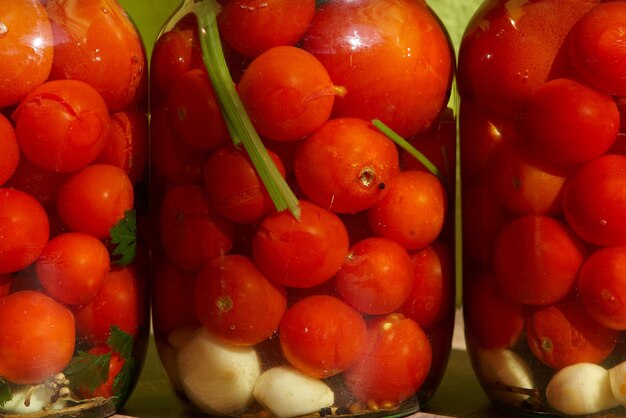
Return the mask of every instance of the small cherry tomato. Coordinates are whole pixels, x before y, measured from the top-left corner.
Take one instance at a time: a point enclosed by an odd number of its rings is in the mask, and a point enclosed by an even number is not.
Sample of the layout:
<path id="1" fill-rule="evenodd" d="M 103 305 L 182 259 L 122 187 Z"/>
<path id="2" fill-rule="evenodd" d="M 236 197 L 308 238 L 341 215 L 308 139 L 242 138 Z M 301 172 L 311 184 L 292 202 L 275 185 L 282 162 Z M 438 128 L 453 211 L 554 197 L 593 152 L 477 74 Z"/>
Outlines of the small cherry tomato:
<path id="1" fill-rule="evenodd" d="M 345 303 L 335 297 L 323 295 L 317 295 L 305 298 L 291 306 L 285 313 L 279 328 L 280 344 L 284 354 L 290 364 L 304 373 L 317 378 L 326 378 L 337 374 L 354 365 L 365 352 L 367 339 L 366 325 L 361 315 Z"/>
<path id="2" fill-rule="evenodd" d="M 124 366 L 125 360 L 121 358 L 119 354 L 111 351 L 111 348 L 105 345 L 99 345 L 88 350 L 89 354 L 96 356 L 106 355 L 107 353 L 111 353 L 108 371 L 108 376 L 105 382 L 92 390 L 86 387 L 78 387 L 77 391 L 83 398 L 88 399 L 99 397 L 106 398 L 110 398 L 116 395 L 123 395 L 114 392 L 115 379 L 119 374 Z"/>
<path id="3" fill-rule="evenodd" d="M 586 259 L 580 271 L 578 285 L 580 296 L 590 315 L 597 321 L 607 327 L 618 330 L 626 330 L 626 246 L 608 247 L 599 249 Z"/>
<path id="4" fill-rule="evenodd" d="M 39 256 L 48 242 L 50 227 L 48 217 L 43 207 L 30 195 L 17 190 L 6 188 L 0 188 L 0 273 L 10 273 L 18 271 L 33 263 Z"/>
<path id="5" fill-rule="evenodd" d="M 351 393 L 361 400 L 367 402 L 372 401 L 379 404 L 388 403 L 397 405 L 414 394 L 423 384 L 430 370 L 432 358 L 432 350 L 426 334 L 416 322 L 396 313 L 372 321 L 367 328 L 367 348 L 356 365 L 347 370 L 344 374 L 344 380 Z"/>
<path id="6" fill-rule="evenodd" d="M 16 104 L 33 89 L 46 81 L 50 73 L 53 59 L 53 41 L 51 25 L 46 12 L 44 8 L 38 0 L 4 0 L 2 6 L 2 24 L 0 28 L 0 108 Z"/>
<path id="7" fill-rule="evenodd" d="M 388 314 L 401 307 L 408 296 L 413 284 L 413 266 L 408 253 L 402 246 L 386 238 L 372 237 L 358 242 L 351 247 L 345 262 L 336 276 L 336 285 L 342 297 L 348 304 L 362 313 L 374 315 Z"/>
<path id="8" fill-rule="evenodd" d="M 148 119 L 146 113 L 135 110 L 126 110 L 112 114 L 111 118 L 110 133 L 106 145 L 104 149 L 95 160 L 96 163 L 114 165 L 122 169 L 128 176 L 132 183 L 136 183 L 142 176 L 147 162 L 148 140 Z"/>
<path id="9" fill-rule="evenodd" d="M 14 188 L 29 194 L 33 197 L 46 208 L 53 208 L 55 204 L 58 191 L 70 174 L 68 173 L 58 173 L 45 170 L 32 163 L 26 158 L 20 158 L 18 165 L 12 176 L 4 186 Z"/>
<path id="10" fill-rule="evenodd" d="M 104 282 L 109 269 L 110 259 L 106 246 L 99 240 L 89 235 L 81 233 L 67 233 L 56 236 L 49 241 L 35 265 L 38 278 L 46 293 L 61 303 L 78 305 L 87 303 L 98 293 Z"/>
<path id="11" fill-rule="evenodd" d="M 195 150 L 202 151 L 209 151 L 228 141 L 229 135 L 218 101 L 211 83 L 205 70 L 195 69 L 184 74 L 175 81 L 167 98 L 167 106 L 170 125 L 179 140 Z"/>
<path id="12" fill-rule="evenodd" d="M 138 33 L 128 16 L 116 1 L 106 0 L 81 0 L 78 8 L 72 2 L 60 1 L 49 2 L 46 9 L 51 20 L 54 39 L 54 59 L 50 75 L 51 79 L 72 79 L 84 81 L 94 87 L 102 95 L 110 111 L 121 110 L 140 101 L 147 91 L 147 72 L 143 47 Z"/>
<path id="13" fill-rule="evenodd" d="M 439 180 L 433 175 L 423 171 L 412 170 L 400 172 L 389 187 L 386 196 L 368 210 L 368 217 L 373 231 L 378 235 L 396 241 L 407 249 L 421 249 L 432 243 L 439 235 L 443 227 L 447 212 L 447 201 L 445 189 Z"/>
<path id="14" fill-rule="evenodd" d="M 506 296 L 499 288 L 492 274 L 486 274 L 471 280 L 466 281 L 466 297 L 464 305 L 464 312 L 467 328 L 468 340 L 476 340 L 480 348 L 486 349 L 514 347 L 522 334 L 525 324 L 525 313 L 524 306 Z"/>
<path id="15" fill-rule="evenodd" d="M 225 3 L 218 16 L 218 26 L 224 41 L 241 54 L 249 56 L 256 56 L 273 47 L 285 45 L 295 45 L 306 31 L 315 13 L 315 0 L 232 0 Z"/>
<path id="16" fill-rule="evenodd" d="M 253 239 L 253 255 L 258 266 L 268 279 L 285 286 L 304 288 L 316 286 L 332 278 L 340 269 L 348 253 L 349 242 L 345 226 L 336 215 L 309 202 L 301 200 L 300 205 L 301 212 L 300 219 L 296 220 L 288 211 L 271 214 L 263 220 Z"/>
<path id="17" fill-rule="evenodd" d="M 123 169 L 115 166 L 106 164 L 95 164 L 86 167 L 66 180 L 59 190 L 57 197 L 56 205 L 59 216 L 64 224 L 73 231 L 81 232 L 92 235 L 100 240 L 110 237 L 110 230 L 120 219 L 124 218 L 125 212 L 133 209 L 134 197 L 133 185 Z"/>
<path id="18" fill-rule="evenodd" d="M 109 272 L 98 294 L 87 304 L 73 308 L 76 324 L 76 333 L 81 339 L 93 345 L 104 344 L 110 335 L 111 326 L 115 325 L 128 334 L 136 336 L 143 317 L 138 304 L 142 296 L 139 290 L 137 273 L 134 267 L 123 267 L 125 268 L 114 269 Z"/>
<path id="19" fill-rule="evenodd" d="M 243 223 L 252 223 L 259 220 L 264 216 L 276 209 L 255 168 L 245 150 L 240 150 L 231 144 L 226 144 L 214 151 L 206 162 L 204 169 L 204 181 L 211 201 L 222 216 L 234 222 Z M 285 170 L 279 157 L 268 149 L 270 157 L 283 177 L 285 177 Z"/>
<path id="20" fill-rule="evenodd" d="M 157 104 L 151 109 L 150 128 L 150 144 L 151 162 L 155 175 L 169 182 L 176 184 L 190 183 L 195 184 L 202 184 L 203 168 L 208 157 L 208 153 L 195 150 L 178 139 L 169 122 L 167 105 Z"/>
<path id="21" fill-rule="evenodd" d="M 160 215 L 160 237 L 162 247 L 170 261 L 178 268 L 188 271 L 197 271 L 207 262 L 229 252 L 233 244 L 235 228 L 234 224 L 222 217 L 210 203 L 207 193 L 202 186 L 182 185 L 173 188 L 168 191 L 161 202 Z"/>
<path id="22" fill-rule="evenodd" d="M 550 217 L 528 215 L 517 218 L 508 224 L 501 230 L 493 251 L 493 269 L 498 287 L 510 298 L 522 304 L 537 305 L 550 305 L 565 297 L 573 287 L 578 271 L 584 259 L 585 250 L 581 242 L 573 233 L 567 225 Z"/>
<path id="23" fill-rule="evenodd" d="M 626 18 L 626 5 L 615 1 L 596 5 L 576 23 L 571 32 L 568 48 L 569 57 L 578 75 L 587 83 L 602 93 L 621 96 L 626 95 L 626 81 L 623 76 L 626 69 L 626 53 L 622 46 L 623 40 L 624 22 Z"/>
<path id="24" fill-rule="evenodd" d="M 299 189 L 314 203 L 337 213 L 355 213 L 369 208 L 381 200 L 399 172 L 399 158 L 395 144 L 380 132 L 369 122 L 354 118 L 337 118 L 329 121 L 303 141 L 296 154 L 294 165 L 294 169 Z"/>
<path id="25" fill-rule="evenodd" d="M 556 304 L 532 309 L 528 315 L 526 325 L 526 336 L 529 347 L 536 357 L 545 364 L 555 369 L 560 369 L 566 366 L 578 363 L 601 363 L 613 350 L 619 336 L 619 332 L 603 326 L 591 317 L 578 297 L 571 296 Z"/>
<path id="26" fill-rule="evenodd" d="M 340 2 L 325 2 L 317 11 L 303 40 L 302 47 L 317 57 L 327 70 L 335 85 L 344 87 L 347 93 L 344 97 L 336 98 L 333 111 L 336 116 L 358 117 L 367 120 L 378 118 L 400 135 L 407 138 L 428 128 L 448 101 L 453 72 L 452 51 L 446 34 L 425 3 L 412 0 L 363 0 Z"/>
<path id="27" fill-rule="evenodd" d="M 66 307 L 43 294 L 34 291 L 26 290 L 17 292 L 0 299 L 0 321 L 3 325 L 0 335 L 0 377 L 9 382 L 20 384 L 40 384 L 55 374 L 62 371 L 68 364 L 74 353 L 76 335 L 73 315 Z"/>
<path id="28" fill-rule="evenodd" d="M 152 311 L 154 331 L 159 338 L 166 338 L 169 333 L 181 327 L 189 325 L 200 325 L 196 313 L 194 303 L 194 290 L 195 273 L 191 273 L 180 270 L 174 267 L 168 260 L 159 259 L 154 270 L 154 280 L 152 298 Z"/>
<path id="29" fill-rule="evenodd" d="M 411 290 L 400 310 L 405 316 L 414 320 L 423 328 L 429 328 L 445 319 L 450 313 L 454 300 L 455 290 L 453 257 L 447 245 L 437 240 L 432 245 L 410 255 L 412 263 L 412 273 L 413 277 Z"/>
<path id="30" fill-rule="evenodd" d="M 491 181 L 496 195 L 504 206 L 514 214 L 559 214 L 562 210 L 564 186 L 569 175 L 573 172 L 572 168 L 555 164 L 545 160 L 522 146 L 511 146 L 507 145 L 502 147 L 498 160 L 494 164 Z"/>
<path id="31" fill-rule="evenodd" d="M 313 132 L 325 123 L 330 116 L 334 101 L 335 90 L 331 79 L 326 70 L 314 56 L 302 49 L 290 46 L 270 48 L 251 62 L 244 73 L 238 85 L 239 95 L 254 126 L 260 135 L 274 140 L 285 141 L 297 140 Z"/>
<path id="32" fill-rule="evenodd" d="M 110 118 L 106 105 L 101 96 L 93 87 L 81 81 L 75 80 L 57 80 L 47 82 L 34 89 L 20 104 L 12 116 L 16 123 L 16 134 L 19 146 L 26 158 L 38 166 L 49 171 L 68 172 L 79 170 L 95 160 L 105 146 L 110 127 Z"/>
<path id="33" fill-rule="evenodd" d="M 239 255 L 229 255 L 214 259 L 206 264 L 197 275 L 194 287 L 196 313 L 201 322 L 210 332 L 221 340 L 234 345 L 245 346 L 257 344 L 268 338 L 277 330 L 287 305 L 286 298 L 283 290 L 276 287 L 263 276 L 249 258 Z"/>
<path id="34" fill-rule="evenodd" d="M 534 90 L 526 102 L 521 118 L 521 123 L 526 132 L 525 139 L 547 160 L 557 164 L 579 164 L 597 157 L 606 152 L 612 145 L 617 135 L 620 123 L 620 117 L 616 103 L 611 97 L 600 93 L 575 81 L 566 79 L 555 79 L 548 82 Z M 626 19 L 626 8 L 624 8 L 624 16 Z"/>
<path id="35" fill-rule="evenodd" d="M 564 195 L 563 206 L 565 217 L 570 226 L 582 239 L 597 245 L 621 245 L 626 244 L 626 194 L 622 192 L 626 189 L 626 156 L 620 155 L 605 155 L 587 163 L 577 170 L 568 182 Z"/>
<path id="36" fill-rule="evenodd" d="M 0 114 L 0 155 L 2 155 L 2 159 L 0 161 L 0 186 L 2 186 L 13 174 L 17 168 L 20 158 L 20 154 L 15 132 L 13 127 L 6 117 Z"/>

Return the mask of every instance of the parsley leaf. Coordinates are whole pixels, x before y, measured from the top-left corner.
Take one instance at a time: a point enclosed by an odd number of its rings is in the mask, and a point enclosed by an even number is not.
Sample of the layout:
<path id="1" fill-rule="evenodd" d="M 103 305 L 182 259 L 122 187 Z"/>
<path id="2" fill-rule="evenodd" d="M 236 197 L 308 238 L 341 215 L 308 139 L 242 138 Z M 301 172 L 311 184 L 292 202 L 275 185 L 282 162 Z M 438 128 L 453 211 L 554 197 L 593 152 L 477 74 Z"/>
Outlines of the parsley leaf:
<path id="1" fill-rule="evenodd" d="M 93 391 L 101 385 L 106 382 L 108 378 L 111 356 L 110 352 L 105 354 L 97 355 L 82 351 L 79 351 L 77 356 L 72 359 L 65 371 L 66 376 L 70 379 L 70 384 L 73 389 L 83 388 L 89 391 Z"/>
<path id="2" fill-rule="evenodd" d="M 129 358 L 124 360 L 124 364 L 122 368 L 119 373 L 115 376 L 112 387 L 113 393 L 119 396 L 122 398 L 124 394 L 130 393 L 130 389 L 133 372 L 135 363 L 133 358 Z"/>
<path id="3" fill-rule="evenodd" d="M 4 380 L 0 378 L 0 407 L 3 406 L 13 398 L 9 384 Z"/>
<path id="4" fill-rule="evenodd" d="M 129 264 L 134 260 L 136 253 L 136 215 L 134 210 L 127 210 L 124 215 L 114 226 L 110 228 L 111 243 L 117 246 L 112 253 L 113 256 L 120 256 L 113 262 L 120 266 L 125 266 Z"/>
<path id="5" fill-rule="evenodd" d="M 110 329 L 110 335 L 106 342 L 109 347 L 115 352 L 119 354 L 122 359 L 127 360 L 131 358 L 133 346 L 133 337 L 129 334 L 122 330 L 116 325 L 112 325 Z"/>

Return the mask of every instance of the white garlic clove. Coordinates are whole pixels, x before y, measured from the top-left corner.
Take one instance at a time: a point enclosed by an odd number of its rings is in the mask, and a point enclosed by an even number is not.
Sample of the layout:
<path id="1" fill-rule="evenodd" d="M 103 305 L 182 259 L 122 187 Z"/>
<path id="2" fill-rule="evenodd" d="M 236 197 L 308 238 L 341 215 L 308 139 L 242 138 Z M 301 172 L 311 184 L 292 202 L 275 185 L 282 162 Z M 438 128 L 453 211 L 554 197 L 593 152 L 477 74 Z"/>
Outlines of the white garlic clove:
<path id="1" fill-rule="evenodd" d="M 13 414 L 30 414 L 42 411 L 45 409 L 59 410 L 66 406 L 66 401 L 62 399 L 57 400 L 54 404 L 50 404 L 51 399 L 55 394 L 53 390 L 44 385 L 42 385 L 31 389 L 31 387 L 25 387 L 12 392 L 12 398 L 4 404 L 0 411 L 9 411 Z"/>
<path id="2" fill-rule="evenodd" d="M 626 406 L 626 362 L 622 362 L 609 370 L 609 375 L 610 383 L 613 394 L 617 400 L 621 405 Z"/>
<path id="3" fill-rule="evenodd" d="M 535 389 L 534 381 L 531 369 L 525 361 L 517 354 L 512 350 L 508 348 L 497 348 L 495 349 L 481 349 L 477 350 L 475 359 L 481 377 L 489 389 L 489 395 L 496 400 L 509 404 L 520 404 L 531 396 L 525 392 Z"/>
<path id="4" fill-rule="evenodd" d="M 192 403 L 202 411 L 210 414 L 223 415 L 234 415 L 243 412 L 250 404 L 254 402 L 253 391 L 255 383 L 261 372 L 261 366 L 259 358 L 255 350 L 250 347 L 238 347 L 225 344 L 217 340 L 202 327 L 188 343 L 179 349 L 177 356 L 178 374 L 185 393 Z"/>
<path id="5" fill-rule="evenodd" d="M 334 402 L 334 393 L 324 382 L 304 374 L 289 366 L 279 366 L 268 370 L 259 377 L 254 390 L 254 395 L 258 403 L 270 411 L 278 418 L 286 418 L 304 415 L 316 412 L 323 408 L 331 406 Z"/>
<path id="6" fill-rule="evenodd" d="M 187 344 L 194 336 L 199 329 L 199 326 L 184 326 L 176 329 L 170 332 L 167 336 L 167 342 L 173 347 L 177 350 Z"/>
<path id="7" fill-rule="evenodd" d="M 596 364 L 590 363 L 578 363 L 566 367 L 558 371 L 551 379 L 546 390 L 546 396 L 549 404 L 555 409 L 567 415 L 578 415 L 591 414 L 610 409 L 620 404 L 612 393 L 608 370 Z"/>

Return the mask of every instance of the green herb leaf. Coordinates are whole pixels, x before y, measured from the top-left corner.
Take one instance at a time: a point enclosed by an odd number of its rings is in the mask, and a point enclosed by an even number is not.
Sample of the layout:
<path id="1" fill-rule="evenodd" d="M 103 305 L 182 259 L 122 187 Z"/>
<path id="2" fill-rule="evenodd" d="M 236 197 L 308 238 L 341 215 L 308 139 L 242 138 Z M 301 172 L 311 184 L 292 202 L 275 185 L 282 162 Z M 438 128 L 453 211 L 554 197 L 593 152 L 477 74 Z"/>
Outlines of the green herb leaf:
<path id="1" fill-rule="evenodd" d="M 297 220 L 300 216 L 300 209 L 298 200 L 276 167 L 254 128 L 236 91 L 226 63 L 221 45 L 216 18 L 219 6 L 215 0 L 204 0 L 193 5 L 193 11 L 198 21 L 199 36 L 204 63 L 217 96 L 228 128 L 235 146 L 242 143 L 278 211 L 288 209 Z"/>
<path id="2" fill-rule="evenodd" d="M 93 391 L 108 380 L 109 368 L 110 367 L 111 353 L 96 355 L 83 351 L 79 351 L 77 356 L 72 359 L 65 370 L 66 375 L 70 381 L 70 386 L 74 389 L 82 388 L 89 391 Z"/>
<path id="3" fill-rule="evenodd" d="M 134 359 L 130 357 L 124 360 L 124 364 L 122 368 L 119 373 L 115 377 L 113 383 L 112 389 L 113 393 L 118 396 L 123 397 L 121 395 L 130 393 L 130 388 L 132 380 L 133 372 L 135 365 Z"/>
<path id="4" fill-rule="evenodd" d="M 447 179 L 435 165 L 422 153 L 402 137 L 395 132 L 388 126 L 378 119 L 375 119 L 370 122 L 380 131 L 421 163 L 429 172 L 435 176 L 445 185 L 447 184 Z"/>
<path id="5" fill-rule="evenodd" d="M 107 340 L 106 343 L 113 351 L 119 354 L 122 359 L 127 360 L 131 359 L 132 352 L 133 348 L 133 338 L 132 336 L 115 325 L 110 326 L 110 335 Z"/>
<path id="6" fill-rule="evenodd" d="M 110 230 L 111 241 L 116 247 L 112 253 L 113 257 L 119 257 L 112 262 L 115 264 L 121 266 L 129 265 L 134 259 L 136 254 L 136 216 L 134 210 L 129 210 L 125 212 L 124 217 L 117 222 Z"/>
<path id="7" fill-rule="evenodd" d="M 5 405 L 7 402 L 11 401 L 13 397 L 10 386 L 9 385 L 5 380 L 0 378 L 0 407 Z"/>

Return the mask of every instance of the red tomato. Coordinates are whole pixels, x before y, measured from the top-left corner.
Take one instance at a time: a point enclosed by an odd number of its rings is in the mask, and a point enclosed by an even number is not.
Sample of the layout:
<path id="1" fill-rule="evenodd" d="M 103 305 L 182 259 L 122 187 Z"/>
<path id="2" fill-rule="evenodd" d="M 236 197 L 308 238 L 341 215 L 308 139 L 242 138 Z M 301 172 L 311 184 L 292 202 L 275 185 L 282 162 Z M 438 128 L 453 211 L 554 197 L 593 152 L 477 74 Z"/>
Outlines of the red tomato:
<path id="1" fill-rule="evenodd" d="M 581 298 L 589 314 L 597 321 L 607 327 L 618 330 L 626 330 L 626 246 L 601 248 L 594 253 L 584 262 L 579 275 L 578 288 Z"/>
<path id="2" fill-rule="evenodd" d="M 412 0 L 359 0 L 344 2 L 328 2 L 320 6 L 303 40 L 303 48 L 317 57 L 326 68 L 335 85 L 345 87 L 348 94 L 335 100 L 334 112 L 338 116 L 358 117 L 367 120 L 379 118 L 403 137 L 409 137 L 428 128 L 448 101 L 453 71 L 452 51 L 446 35 L 426 4 Z"/>
<path id="3" fill-rule="evenodd" d="M 525 139 L 546 159 L 557 164 L 578 164 L 600 156 L 611 147 L 617 135 L 620 123 L 620 117 L 616 103 L 611 97 L 602 94 L 575 81 L 564 79 L 554 79 L 537 88 L 530 96 L 524 107 L 521 124 L 526 131 Z M 626 18 L 626 8 L 623 16 Z"/>
<path id="4" fill-rule="evenodd" d="M 353 366 L 365 352 L 367 340 L 366 324 L 360 315 L 348 305 L 335 297 L 322 295 L 318 295 L 305 298 L 296 303 L 287 310 L 280 325 L 279 334 L 281 347 L 285 356 L 290 364 L 304 373 L 317 378 L 326 378 L 337 374 Z"/>
<path id="5" fill-rule="evenodd" d="M 371 227 L 377 235 L 388 238 L 397 242 L 408 249 L 421 249 L 432 243 L 440 235 L 447 213 L 447 201 L 445 189 L 439 180 L 433 175 L 426 172 L 413 170 L 400 172 L 389 187 L 386 196 L 367 211 Z"/>
<path id="6" fill-rule="evenodd" d="M 473 18 L 466 30 L 458 59 L 458 83 L 461 96 L 464 100 L 472 99 L 491 111 L 509 116 L 517 116 L 524 102 L 535 89 L 564 70 L 559 53 L 571 28 L 582 15 L 595 5 L 593 1 L 566 0 L 562 1 L 518 2 L 515 3 L 493 2 L 487 7 L 483 7 Z"/>
<path id="7" fill-rule="evenodd" d="M 56 203 L 58 213 L 64 225 L 74 231 L 90 234 L 99 239 L 104 239 L 110 236 L 110 230 L 118 221 L 124 217 L 125 212 L 133 209 L 134 197 L 133 185 L 123 169 L 115 166 L 106 164 L 95 164 L 84 168 L 66 180 L 59 190 Z"/>
<path id="8" fill-rule="evenodd" d="M 152 301 L 152 310 L 153 322 L 155 333 L 159 338 L 166 338 L 169 333 L 181 327 L 189 325 L 199 325 L 199 321 L 196 315 L 194 304 L 194 289 L 195 273 L 184 272 L 176 268 L 170 263 L 165 260 L 159 259 L 154 270 L 154 279 Z"/>
<path id="9" fill-rule="evenodd" d="M 132 183 L 136 183 L 143 175 L 147 162 L 148 140 L 148 120 L 147 115 L 143 112 L 135 110 L 128 110 L 115 113 L 111 115 L 110 133 L 105 147 L 95 161 L 97 163 L 114 165 L 122 169 L 128 176 Z"/>
<path id="10" fill-rule="evenodd" d="M 263 276 L 249 258 L 237 254 L 217 258 L 206 264 L 198 274 L 194 287 L 196 313 L 203 325 L 214 335 L 224 342 L 240 346 L 246 346 L 258 344 L 268 338 L 277 330 L 286 308 L 286 298 L 283 290 L 276 287 Z"/>
<path id="11" fill-rule="evenodd" d="M 447 245 L 442 242 L 436 242 L 430 246 L 411 255 L 413 280 L 411 290 L 400 310 L 405 316 L 414 320 L 423 328 L 429 328 L 445 319 L 450 313 L 454 301 L 455 291 L 455 282 L 453 257 Z"/>
<path id="12" fill-rule="evenodd" d="M 175 81 L 167 98 L 168 117 L 172 128 L 178 139 L 195 150 L 202 151 L 209 151 L 228 141 L 229 135 L 219 104 L 211 83 L 205 70 L 195 69 L 184 74 Z"/>
<path id="13" fill-rule="evenodd" d="M 308 135 L 324 124 L 330 116 L 334 101 L 335 90 L 332 82 L 324 66 L 311 54 L 299 48 L 288 46 L 282 46 L 269 49 L 251 62 L 244 73 L 238 85 L 238 91 L 242 102 L 255 128 L 261 136 L 280 141 L 292 141 Z"/>
<path id="14" fill-rule="evenodd" d="M 12 274 L 0 273 L 0 299 L 4 298 L 6 296 L 11 293 L 11 289 L 13 280 L 13 276 Z"/>
<path id="15" fill-rule="evenodd" d="M 350 392 L 362 401 L 373 401 L 380 404 L 385 403 L 397 405 L 420 389 L 429 372 L 432 359 L 432 351 L 431 346 L 426 335 L 416 322 L 399 314 L 392 314 L 376 320 L 368 325 L 367 348 L 356 365 L 344 372 L 344 380 Z"/>
<path id="16" fill-rule="evenodd" d="M 56 373 L 60 372 L 67 366 L 73 355 L 76 335 L 73 315 L 66 307 L 47 296 L 37 292 L 28 290 L 17 292 L 5 297 L 0 300 L 0 321 L 3 325 L 0 335 L 0 377 L 7 381 L 18 384 L 40 384 Z"/>
<path id="17" fill-rule="evenodd" d="M 384 238 L 372 237 L 356 243 L 351 247 L 345 262 L 336 276 L 336 285 L 343 299 L 350 305 L 362 313 L 376 315 L 391 313 L 400 307 L 408 297 L 413 283 L 413 266 L 408 253 L 403 247 L 393 241 Z"/>
<path id="18" fill-rule="evenodd" d="M 32 163 L 27 158 L 20 158 L 18 166 L 12 176 L 4 186 L 17 189 L 29 194 L 45 207 L 48 208 L 54 207 L 58 191 L 69 175 L 68 173 L 58 173 L 45 170 Z"/>
<path id="19" fill-rule="evenodd" d="M 73 308 L 76 322 L 76 332 L 79 337 L 93 345 L 104 344 L 109 336 L 111 327 L 115 325 L 128 334 L 136 336 L 143 319 L 139 305 L 143 296 L 139 290 L 137 273 L 133 267 L 110 270 L 99 292 L 89 303 Z"/>
<path id="20" fill-rule="evenodd" d="M 256 56 L 273 47 L 284 45 L 295 45 L 307 29 L 315 12 L 315 0 L 232 0 L 225 3 L 218 16 L 218 24 L 223 40 L 241 54 L 249 56 Z"/>
<path id="21" fill-rule="evenodd" d="M 138 33 L 125 12 L 115 0 L 80 0 L 79 2 L 61 1 L 50 2 L 47 6 L 55 41 L 54 48 L 54 59 L 50 75 L 51 79 L 72 79 L 84 81 L 94 87 L 101 94 L 111 111 L 120 110 L 138 102 L 146 93 L 147 72 L 143 47 Z"/>
<path id="22" fill-rule="evenodd" d="M 175 81 L 186 72 L 196 68 L 202 68 L 203 65 L 201 53 L 201 49 L 197 35 L 197 23 L 193 22 L 195 17 L 190 18 L 185 18 L 178 22 L 175 27 L 161 35 L 156 41 L 151 56 L 151 83 L 152 89 L 150 93 L 155 98 L 162 98 L 166 97 Z"/>
<path id="23" fill-rule="evenodd" d="M 306 201 L 300 201 L 301 216 L 298 221 L 287 211 L 271 214 L 261 223 L 253 239 L 253 255 L 258 266 L 268 279 L 286 286 L 303 288 L 312 287 L 327 281 L 339 271 L 348 253 L 349 242 L 346 228 L 338 217 L 330 212 Z"/>
<path id="24" fill-rule="evenodd" d="M 463 100 L 460 107 L 459 120 L 459 136 L 465 140 L 460 141 L 461 159 L 461 172 L 464 178 L 475 178 L 483 180 L 492 179 L 492 167 L 498 160 L 503 144 L 511 144 L 517 141 L 516 121 L 511 118 L 507 118 L 487 110 L 467 100 Z"/>
<path id="25" fill-rule="evenodd" d="M 337 118 L 329 121 L 305 140 L 298 149 L 294 163 L 294 169 L 299 189 L 312 201 L 318 205 L 338 213 L 355 213 L 369 208 L 381 200 L 399 172 L 399 160 L 397 148 L 393 142 L 381 133 L 369 122 L 354 118 Z"/>
<path id="26" fill-rule="evenodd" d="M 157 104 L 151 109 L 150 128 L 150 142 L 151 162 L 155 175 L 176 184 L 187 183 L 202 184 L 202 180 L 203 168 L 208 157 L 208 153 L 197 151 L 180 141 L 176 136 L 169 122 L 168 114 L 169 110 L 164 104 Z"/>
<path id="27" fill-rule="evenodd" d="M 568 177 L 573 171 L 571 167 L 557 165 L 547 161 L 522 146 L 503 146 L 498 159 L 494 164 L 492 175 L 492 182 L 495 193 L 505 208 L 516 214 L 559 214 L 562 210 L 564 185 Z"/>
<path id="28" fill-rule="evenodd" d="M 0 113 L 0 155 L 2 155 L 2 159 L 0 161 L 0 187 L 14 174 L 20 159 L 20 154 L 14 129 L 9 120 Z"/>
<path id="29" fill-rule="evenodd" d="M 49 75 L 52 64 L 53 44 L 51 25 L 45 10 L 38 0 L 5 0 L 2 5 L 2 24 L 0 28 L 0 108 L 16 104 L 34 88 L 45 82 Z"/>
<path id="30" fill-rule="evenodd" d="M 17 190 L 6 188 L 0 188 L 0 273 L 10 273 L 18 271 L 33 263 L 39 256 L 48 242 L 49 234 L 49 224 L 48 217 L 44 209 L 32 196 Z"/>
<path id="31" fill-rule="evenodd" d="M 524 329 L 525 321 L 525 315 L 524 306 L 506 296 L 499 288 L 494 278 L 490 273 L 471 280 L 466 281 L 466 293 L 464 307 L 464 312 L 467 329 L 468 341 L 475 340 L 480 348 L 485 349 L 513 347 L 519 339 Z"/>
<path id="32" fill-rule="evenodd" d="M 232 221 L 240 223 L 251 223 L 259 220 L 264 216 L 276 209 L 268 193 L 245 150 L 240 150 L 230 143 L 222 146 L 213 152 L 207 161 L 204 170 L 204 181 L 211 201 L 221 215 Z M 268 150 L 270 157 L 283 177 L 285 177 L 285 170 L 279 156 Z"/>
<path id="33" fill-rule="evenodd" d="M 58 80 L 45 83 L 34 89 L 20 104 L 12 116 L 16 123 L 16 133 L 19 146 L 26 157 L 37 166 L 50 171 L 65 172 L 75 171 L 84 167 L 95 159 L 105 147 L 109 132 L 110 117 L 105 103 L 99 93 L 91 86 L 81 81 L 73 80 Z"/>
<path id="34" fill-rule="evenodd" d="M 587 163 L 578 170 L 569 181 L 565 191 L 563 205 L 565 217 L 572 228 L 582 239 L 597 245 L 621 245 L 626 244 L 626 195 L 624 191 L 626 187 L 626 156 L 618 155 L 605 155 Z"/>
<path id="35" fill-rule="evenodd" d="M 49 241 L 35 265 L 38 278 L 46 292 L 56 300 L 62 303 L 78 305 L 87 303 L 98 293 L 104 282 L 109 269 L 109 254 L 104 244 L 97 239 L 89 235 L 81 233 L 66 233 L 57 236 Z"/>
<path id="36" fill-rule="evenodd" d="M 536 308 L 529 312 L 526 325 L 526 336 L 528 344 L 534 355 L 545 364 L 555 369 L 578 363 L 601 363 L 613 350 L 619 337 L 619 332 L 605 327 L 594 320 L 587 312 L 582 302 L 576 297 L 572 296 L 554 305 Z"/>
<path id="37" fill-rule="evenodd" d="M 623 76 L 626 69 L 626 53 L 623 48 L 623 39 L 624 23 L 626 19 L 626 5 L 619 2 L 612 1 L 597 5 L 581 18 L 572 29 L 568 47 L 569 56 L 579 76 L 587 83 L 602 93 L 614 95 L 626 95 L 626 81 Z"/>
<path id="38" fill-rule="evenodd" d="M 160 232 L 161 244 L 167 256 L 176 267 L 188 271 L 197 271 L 207 262 L 229 252 L 232 247 L 235 229 L 233 224 L 219 215 L 210 203 L 205 189 L 201 186 L 183 185 L 169 190 L 161 202 L 160 217 Z"/>
<path id="39" fill-rule="evenodd" d="M 121 358 L 119 354 L 111 351 L 110 347 L 103 345 L 99 345 L 88 350 L 88 353 L 95 356 L 100 356 L 111 352 L 111 359 L 109 363 L 109 367 L 107 380 L 93 390 L 85 387 L 81 387 L 77 388 L 78 393 L 85 399 L 89 399 L 98 397 L 109 398 L 116 395 L 124 395 L 113 391 L 113 387 L 115 383 L 115 379 L 121 371 L 125 363 L 125 360 Z"/>
<path id="40" fill-rule="evenodd" d="M 497 240 L 493 253 L 493 269 L 497 283 L 503 292 L 510 298 L 520 303 L 532 305 L 548 305 L 559 301 L 571 290 L 580 267 L 584 259 L 585 251 L 581 242 L 564 223 L 549 217 L 528 215 L 517 218 L 503 228 Z"/>

